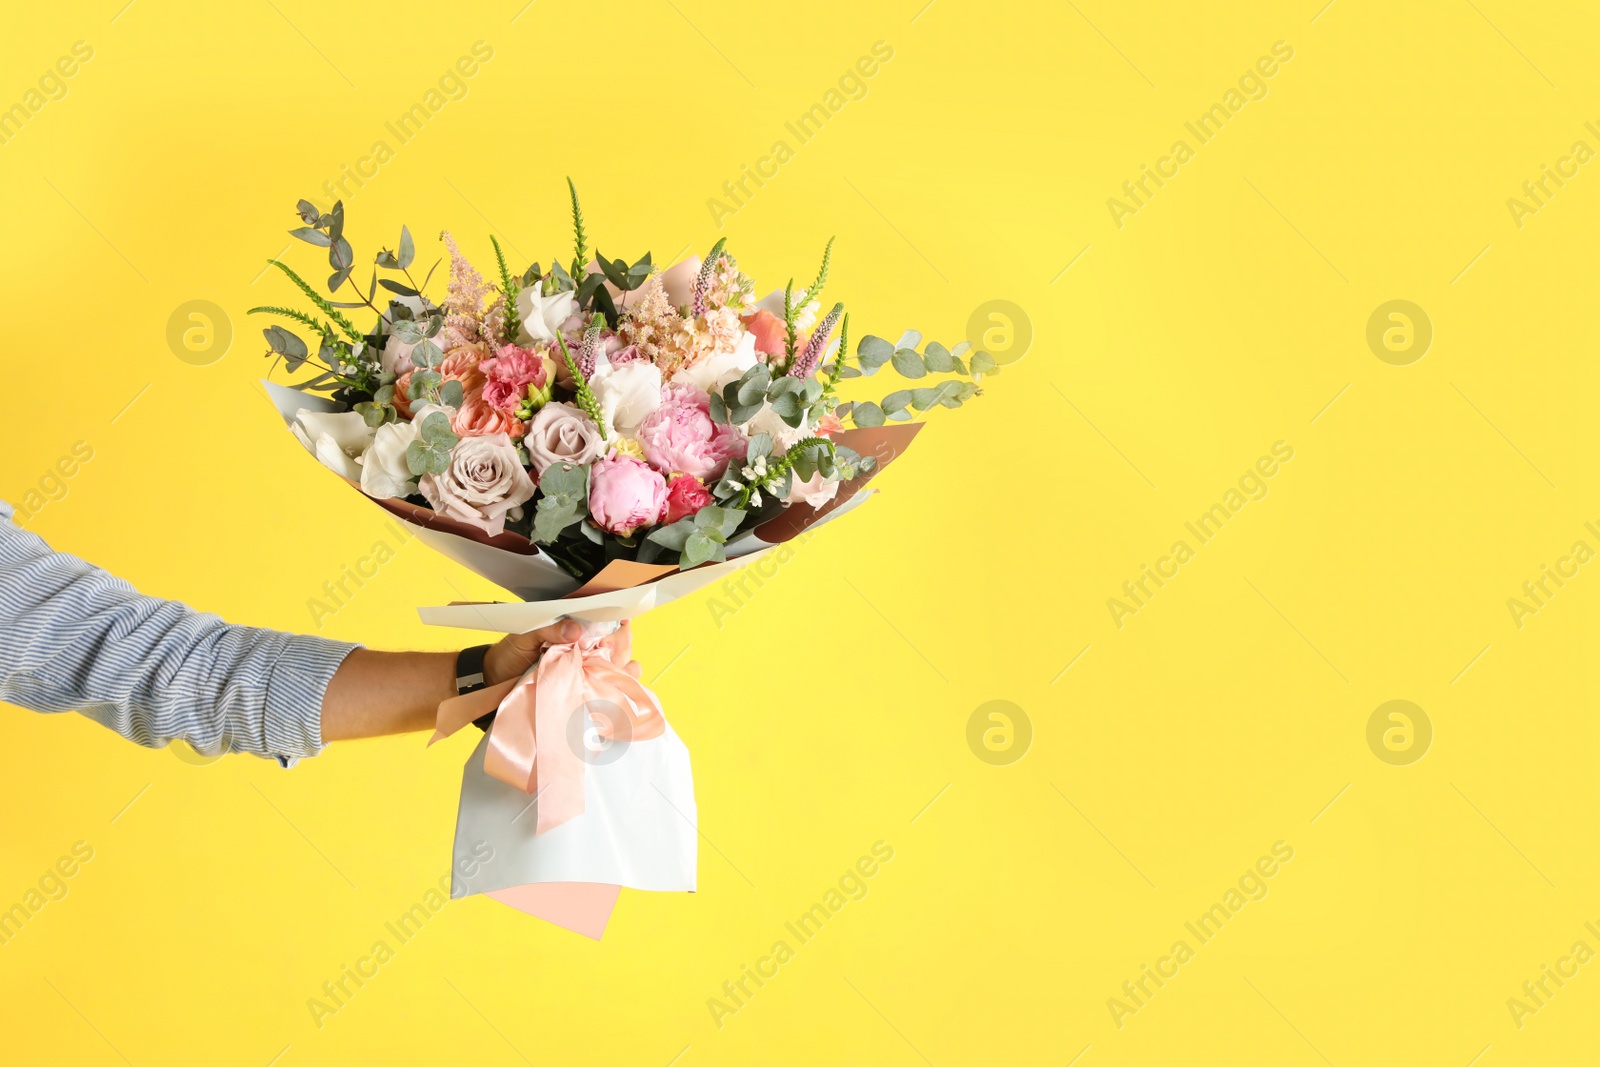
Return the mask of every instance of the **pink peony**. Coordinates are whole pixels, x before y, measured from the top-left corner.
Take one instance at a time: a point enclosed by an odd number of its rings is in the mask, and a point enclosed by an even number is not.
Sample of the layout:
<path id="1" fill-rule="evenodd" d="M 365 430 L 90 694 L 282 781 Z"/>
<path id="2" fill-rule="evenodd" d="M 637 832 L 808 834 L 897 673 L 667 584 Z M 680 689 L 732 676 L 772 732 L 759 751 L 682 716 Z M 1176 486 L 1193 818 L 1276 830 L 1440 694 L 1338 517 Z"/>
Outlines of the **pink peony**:
<path id="1" fill-rule="evenodd" d="M 679 474 L 672 478 L 668 487 L 666 502 L 666 510 L 662 522 L 669 524 L 696 513 L 713 502 L 713 497 L 701 481 L 691 475 Z"/>
<path id="2" fill-rule="evenodd" d="M 589 511 L 594 523 L 606 531 L 625 537 L 642 527 L 656 524 L 661 518 L 667 503 L 667 486 L 662 476 L 643 462 L 625 455 L 611 454 L 597 461 L 590 468 Z"/>
<path id="3" fill-rule="evenodd" d="M 734 426 L 712 422 L 709 410 L 709 398 L 705 392 L 691 384 L 674 384 L 663 387 L 661 406 L 639 427 L 638 436 L 649 462 L 662 472 L 688 474 L 707 482 L 719 478 L 731 460 L 745 455 L 747 445 L 744 437 Z"/>
<path id="4" fill-rule="evenodd" d="M 527 399 L 527 390 L 530 385 L 541 390 L 546 383 L 547 374 L 543 356 L 537 352 L 515 346 L 501 346 L 494 357 L 481 361 L 478 368 L 486 379 L 483 389 L 483 399 L 492 407 L 504 412 L 515 413 Z"/>

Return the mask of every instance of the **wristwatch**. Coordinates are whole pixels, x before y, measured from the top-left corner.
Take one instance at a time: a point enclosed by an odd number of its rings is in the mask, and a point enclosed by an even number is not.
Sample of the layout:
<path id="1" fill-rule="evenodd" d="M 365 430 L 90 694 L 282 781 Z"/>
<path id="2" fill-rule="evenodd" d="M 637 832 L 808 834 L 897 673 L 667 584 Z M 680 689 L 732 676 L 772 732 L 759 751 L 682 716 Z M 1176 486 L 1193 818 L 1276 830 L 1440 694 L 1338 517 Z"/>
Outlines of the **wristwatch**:
<path id="1" fill-rule="evenodd" d="M 458 695 L 464 695 L 484 689 L 488 687 L 484 672 L 485 657 L 491 646 L 487 645 L 480 645 L 462 650 L 458 655 L 456 666 L 456 684 Z M 474 725 L 486 732 L 492 724 L 496 712 L 492 711 L 474 721 Z"/>

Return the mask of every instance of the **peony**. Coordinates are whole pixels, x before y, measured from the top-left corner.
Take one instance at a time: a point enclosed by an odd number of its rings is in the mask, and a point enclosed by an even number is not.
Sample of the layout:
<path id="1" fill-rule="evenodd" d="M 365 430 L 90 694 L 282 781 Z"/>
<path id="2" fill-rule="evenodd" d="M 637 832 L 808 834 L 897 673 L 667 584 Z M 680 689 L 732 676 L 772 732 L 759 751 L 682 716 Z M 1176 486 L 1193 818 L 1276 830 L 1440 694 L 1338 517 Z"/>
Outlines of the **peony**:
<path id="1" fill-rule="evenodd" d="M 662 472 L 688 474 L 706 481 L 720 477 L 730 460 L 746 454 L 746 439 L 735 427 L 712 422 L 709 411 L 709 399 L 704 392 L 692 385 L 675 384 L 663 388 L 661 405 L 640 427 L 638 435 L 650 463 Z"/>
<path id="2" fill-rule="evenodd" d="M 540 476 L 551 463 L 562 462 L 581 465 L 590 463 L 601 456 L 605 449 L 598 429 L 579 408 L 563 403 L 549 403 L 539 410 L 529 425 L 524 444 L 534 470 Z"/>
<path id="3" fill-rule="evenodd" d="M 576 297 L 572 291 L 563 291 L 547 296 L 543 295 L 538 285 L 520 290 L 515 301 L 520 321 L 518 344 L 526 346 L 538 341 L 555 342 L 558 329 L 575 311 Z"/>
<path id="4" fill-rule="evenodd" d="M 784 501 L 790 504 L 803 503 L 815 508 L 829 502 L 837 495 L 841 483 L 838 479 L 826 480 L 820 471 L 813 473 L 811 478 L 803 483 L 797 479 L 792 482 L 790 491 Z"/>
<path id="5" fill-rule="evenodd" d="M 589 384 L 599 404 L 604 425 L 609 435 L 631 436 L 660 405 L 662 392 L 660 371 L 653 363 L 634 361 L 619 365 L 602 361 L 597 367 Z"/>
<path id="6" fill-rule="evenodd" d="M 642 527 L 653 525 L 660 521 L 667 502 L 668 491 L 664 478 L 644 462 L 625 455 L 610 455 L 594 463 L 590 470 L 589 510 L 593 522 L 606 531 L 625 537 Z"/>
<path id="7" fill-rule="evenodd" d="M 698 360 L 673 376 L 672 381 L 676 384 L 688 383 L 705 392 L 719 391 L 729 383 L 738 379 L 758 362 L 756 337 L 746 331 L 731 351 L 717 352 Z"/>
<path id="8" fill-rule="evenodd" d="M 353 412 L 319 412 L 303 408 L 297 411 L 291 429 L 297 439 L 325 465 L 347 479 L 358 480 L 362 469 L 357 461 L 367 450 L 373 441 L 374 429 L 366 425 L 363 415 Z"/>
<path id="9" fill-rule="evenodd" d="M 478 368 L 485 376 L 483 395 L 485 402 L 499 410 L 514 414 L 529 399 L 531 387 L 535 393 L 545 388 L 549 375 L 544 356 L 539 352 L 514 346 L 502 346 L 494 357 L 481 361 Z"/>
<path id="10" fill-rule="evenodd" d="M 703 507 L 710 505 L 713 501 L 713 497 L 700 480 L 687 474 L 679 474 L 674 476 L 668 486 L 665 512 L 662 522 L 670 524 L 682 518 L 693 515 Z"/>
<path id="11" fill-rule="evenodd" d="M 533 498 L 535 487 L 521 463 L 509 437 L 501 434 L 461 438 L 452 450 L 447 468 L 441 475 L 426 474 L 419 480 L 419 490 L 437 513 L 474 525 L 492 536 L 503 532 L 507 514 Z"/>

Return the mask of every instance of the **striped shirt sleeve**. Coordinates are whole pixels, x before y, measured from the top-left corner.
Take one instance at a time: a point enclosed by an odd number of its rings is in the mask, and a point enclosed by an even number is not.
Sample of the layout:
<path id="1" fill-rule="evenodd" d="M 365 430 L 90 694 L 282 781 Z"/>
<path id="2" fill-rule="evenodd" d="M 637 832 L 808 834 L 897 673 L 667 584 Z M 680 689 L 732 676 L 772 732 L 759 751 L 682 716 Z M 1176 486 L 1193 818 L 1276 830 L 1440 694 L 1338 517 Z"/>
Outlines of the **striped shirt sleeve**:
<path id="1" fill-rule="evenodd" d="M 325 691 L 336 669 L 357 645 L 230 624 L 175 602 L 139 594 L 130 584 L 73 556 L 52 551 L 40 538 L 13 525 L 11 507 L 0 501 L 0 700 L 44 713 L 79 712 L 142 746 L 161 747 L 181 739 L 203 754 L 246 753 L 277 759 L 285 765 L 322 751 L 321 708 Z"/>

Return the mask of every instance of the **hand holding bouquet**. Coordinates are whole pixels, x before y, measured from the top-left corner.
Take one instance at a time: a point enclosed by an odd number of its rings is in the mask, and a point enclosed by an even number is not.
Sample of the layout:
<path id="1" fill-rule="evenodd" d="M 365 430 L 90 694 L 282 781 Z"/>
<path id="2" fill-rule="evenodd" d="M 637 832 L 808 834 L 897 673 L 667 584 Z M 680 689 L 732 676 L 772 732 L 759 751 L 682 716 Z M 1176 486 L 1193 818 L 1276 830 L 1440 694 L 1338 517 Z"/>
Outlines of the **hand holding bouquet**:
<path id="1" fill-rule="evenodd" d="M 862 503 L 870 476 L 902 452 L 917 429 L 911 414 L 965 403 L 997 368 L 989 354 L 903 335 L 898 345 L 867 335 L 849 359 L 849 321 L 840 302 L 823 311 L 832 241 L 811 284 L 755 296 L 755 286 L 720 240 L 707 253 L 658 270 L 648 253 L 632 261 L 591 250 L 575 188 L 571 189 L 575 249 L 571 261 L 512 273 L 492 236 L 497 282 L 487 281 L 445 232 L 449 279 L 442 304 L 425 295 L 435 269 L 414 277 L 415 242 L 405 227 L 395 248 L 377 252 L 368 285 L 359 285 L 341 202 L 326 211 L 300 200 L 295 237 L 328 251 L 327 296 L 282 262 L 271 260 L 310 302 L 310 310 L 274 306 L 251 309 L 290 321 L 264 330 L 271 356 L 313 375 L 290 388 L 267 386 L 291 430 L 318 459 L 418 531 L 419 538 L 530 603 L 425 609 L 426 622 L 507 632 L 531 630 L 565 616 L 587 624 L 571 643 L 554 646 L 520 681 L 441 706 L 437 739 L 498 708 L 496 721 L 467 766 L 456 844 L 457 897 L 476 891 L 598 937 L 620 886 L 673 891 L 694 889 L 694 800 L 686 750 L 666 723 L 654 693 L 612 665 L 605 635 L 618 623 L 709 583 Z M 871 401 L 841 400 L 842 384 L 887 365 L 907 379 L 944 378 Z M 596 759 L 591 736 L 643 753 L 626 761 Z M 347 315 L 364 309 L 376 318 L 365 332 Z M 312 330 L 316 355 L 295 327 Z"/>

